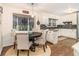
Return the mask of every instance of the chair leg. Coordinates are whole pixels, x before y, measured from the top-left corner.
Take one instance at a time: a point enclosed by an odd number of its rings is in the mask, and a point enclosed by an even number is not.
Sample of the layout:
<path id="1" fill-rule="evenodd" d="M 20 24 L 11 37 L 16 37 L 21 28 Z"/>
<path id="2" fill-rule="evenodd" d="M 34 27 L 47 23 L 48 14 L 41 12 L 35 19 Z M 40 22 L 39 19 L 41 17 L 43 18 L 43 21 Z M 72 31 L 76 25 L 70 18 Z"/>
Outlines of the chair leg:
<path id="1" fill-rule="evenodd" d="M 15 42 L 14 44 L 14 50 L 15 48 Z"/>
<path id="2" fill-rule="evenodd" d="M 16 46 L 16 39 L 17 39 L 15 35 L 14 42 L 14 50 Z"/>
<path id="3" fill-rule="evenodd" d="M 17 56 L 19 56 L 19 50 L 17 50 Z"/>
<path id="4" fill-rule="evenodd" d="M 43 49 L 45 53 L 45 45 L 43 45 Z"/>
<path id="5" fill-rule="evenodd" d="M 29 57 L 29 51 L 28 49 L 28 54 L 27 54 Z"/>
<path id="6" fill-rule="evenodd" d="M 45 43 L 45 47 L 47 48 L 47 43 Z"/>

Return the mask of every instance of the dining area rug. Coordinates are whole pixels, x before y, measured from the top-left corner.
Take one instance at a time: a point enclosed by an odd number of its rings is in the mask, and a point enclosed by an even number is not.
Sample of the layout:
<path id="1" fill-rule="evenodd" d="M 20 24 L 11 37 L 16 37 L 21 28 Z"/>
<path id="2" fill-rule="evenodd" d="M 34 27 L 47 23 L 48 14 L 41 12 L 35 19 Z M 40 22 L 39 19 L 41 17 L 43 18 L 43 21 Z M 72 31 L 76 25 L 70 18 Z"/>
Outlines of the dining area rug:
<path id="1" fill-rule="evenodd" d="M 46 51 L 47 52 L 44 52 L 43 47 L 36 47 L 36 48 L 35 52 L 30 51 L 29 54 L 29 56 L 50 56 L 51 54 L 51 50 L 49 46 L 47 46 Z M 5 56 L 17 56 L 17 50 L 13 48 L 13 46 L 9 49 L 8 50 L 5 54 Z M 27 56 L 27 51 L 23 50 L 21 52 L 20 50 L 19 56 Z"/>

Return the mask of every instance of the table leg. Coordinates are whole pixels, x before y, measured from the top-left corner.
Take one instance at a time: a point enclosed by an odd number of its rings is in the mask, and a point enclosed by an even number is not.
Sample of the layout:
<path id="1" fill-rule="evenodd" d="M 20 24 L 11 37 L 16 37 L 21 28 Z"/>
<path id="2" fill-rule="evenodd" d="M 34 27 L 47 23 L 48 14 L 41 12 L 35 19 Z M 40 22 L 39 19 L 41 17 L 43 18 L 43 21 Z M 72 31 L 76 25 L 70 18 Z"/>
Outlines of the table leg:
<path id="1" fill-rule="evenodd" d="M 32 39 L 32 43 L 33 43 L 31 47 L 30 46 L 31 51 L 35 52 L 35 42 L 33 37 Z"/>
<path id="2" fill-rule="evenodd" d="M 17 39 L 15 35 L 14 44 L 14 50 L 16 46 L 16 39 Z"/>
<path id="3" fill-rule="evenodd" d="M 33 38 L 33 50 L 35 53 L 35 42 Z"/>

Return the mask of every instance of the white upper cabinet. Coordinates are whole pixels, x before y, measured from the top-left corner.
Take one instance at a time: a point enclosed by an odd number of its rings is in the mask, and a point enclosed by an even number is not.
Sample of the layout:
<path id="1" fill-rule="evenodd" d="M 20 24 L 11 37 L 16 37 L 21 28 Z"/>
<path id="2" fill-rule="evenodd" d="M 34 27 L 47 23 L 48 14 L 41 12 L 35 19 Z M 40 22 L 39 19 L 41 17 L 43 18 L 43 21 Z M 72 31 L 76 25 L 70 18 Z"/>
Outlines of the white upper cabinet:
<path id="1" fill-rule="evenodd" d="M 72 13 L 74 14 L 70 14 L 63 16 L 62 17 L 62 22 L 65 21 L 71 21 L 73 25 L 74 24 L 77 24 L 76 17 L 76 13 Z"/>

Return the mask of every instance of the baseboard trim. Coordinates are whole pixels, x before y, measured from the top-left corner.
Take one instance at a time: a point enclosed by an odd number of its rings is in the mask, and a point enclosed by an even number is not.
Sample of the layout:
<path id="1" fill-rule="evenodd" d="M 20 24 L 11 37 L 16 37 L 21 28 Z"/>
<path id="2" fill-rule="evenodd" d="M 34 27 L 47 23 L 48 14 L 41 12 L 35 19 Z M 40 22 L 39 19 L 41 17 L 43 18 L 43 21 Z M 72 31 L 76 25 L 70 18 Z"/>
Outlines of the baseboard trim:
<path id="1" fill-rule="evenodd" d="M 0 51 L 0 57 L 2 54 L 3 48 L 10 46 L 14 45 L 13 44 L 12 42 L 8 44 L 3 44 L 3 46 L 1 50 Z"/>
<path id="2" fill-rule="evenodd" d="M 6 42 L 8 43 L 3 43 L 3 47 L 5 47 L 10 46 L 14 44 L 13 42 Z"/>

